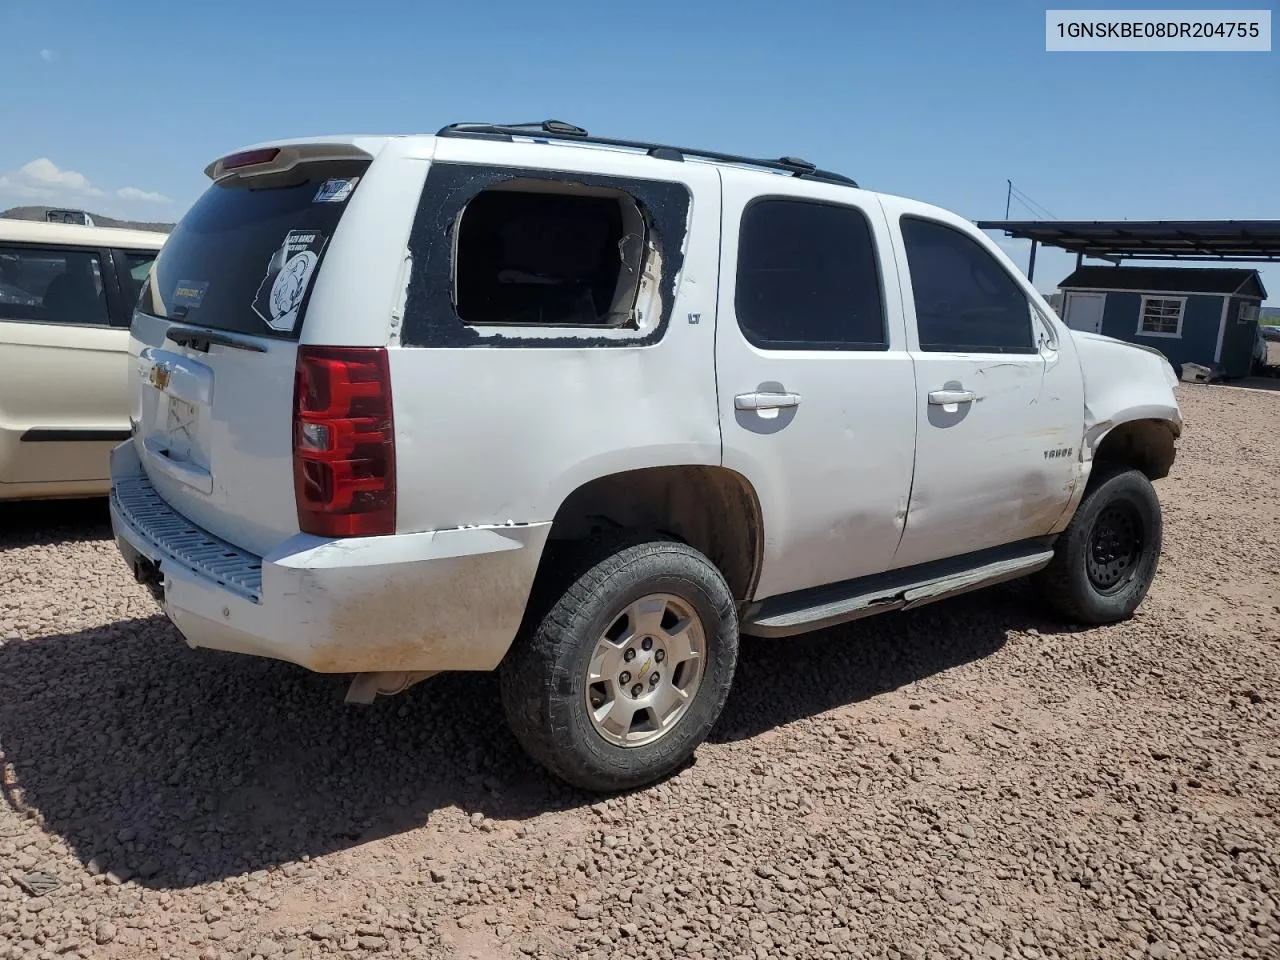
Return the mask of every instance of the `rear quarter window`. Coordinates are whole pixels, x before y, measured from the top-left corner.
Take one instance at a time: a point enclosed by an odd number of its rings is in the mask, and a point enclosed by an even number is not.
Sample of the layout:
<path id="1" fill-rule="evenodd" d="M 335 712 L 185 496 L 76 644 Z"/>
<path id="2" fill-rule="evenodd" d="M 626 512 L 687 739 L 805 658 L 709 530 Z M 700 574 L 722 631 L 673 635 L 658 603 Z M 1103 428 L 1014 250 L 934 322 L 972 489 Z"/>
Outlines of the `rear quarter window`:
<path id="1" fill-rule="evenodd" d="M 434 162 L 427 176 L 410 237 L 411 268 L 400 344 L 411 347 L 641 347 L 662 340 L 673 314 L 692 197 L 684 183 L 600 174 Z"/>

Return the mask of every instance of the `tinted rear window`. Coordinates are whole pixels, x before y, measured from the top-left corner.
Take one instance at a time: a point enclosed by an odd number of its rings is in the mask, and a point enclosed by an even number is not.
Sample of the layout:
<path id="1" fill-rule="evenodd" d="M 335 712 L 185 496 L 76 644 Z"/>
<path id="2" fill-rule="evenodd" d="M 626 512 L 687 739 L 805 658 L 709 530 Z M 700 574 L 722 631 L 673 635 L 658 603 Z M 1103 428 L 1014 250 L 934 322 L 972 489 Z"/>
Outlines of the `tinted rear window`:
<path id="1" fill-rule="evenodd" d="M 297 339 L 312 281 L 340 219 L 368 162 L 343 161 L 308 165 L 283 174 L 213 185 L 181 220 L 165 244 L 141 298 L 138 309 L 165 318 L 238 333 Z"/>

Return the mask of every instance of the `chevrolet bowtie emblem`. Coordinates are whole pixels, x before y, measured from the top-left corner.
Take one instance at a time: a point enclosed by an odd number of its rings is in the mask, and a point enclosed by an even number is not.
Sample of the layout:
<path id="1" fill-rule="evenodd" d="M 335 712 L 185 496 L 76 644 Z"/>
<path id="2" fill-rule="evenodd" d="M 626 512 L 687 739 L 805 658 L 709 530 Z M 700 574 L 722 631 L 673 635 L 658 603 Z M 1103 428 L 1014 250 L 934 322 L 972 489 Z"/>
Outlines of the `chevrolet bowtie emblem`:
<path id="1" fill-rule="evenodd" d="M 171 370 L 169 366 L 165 364 L 157 363 L 151 367 L 149 379 L 152 385 L 159 390 L 165 390 L 170 382 L 171 374 Z"/>

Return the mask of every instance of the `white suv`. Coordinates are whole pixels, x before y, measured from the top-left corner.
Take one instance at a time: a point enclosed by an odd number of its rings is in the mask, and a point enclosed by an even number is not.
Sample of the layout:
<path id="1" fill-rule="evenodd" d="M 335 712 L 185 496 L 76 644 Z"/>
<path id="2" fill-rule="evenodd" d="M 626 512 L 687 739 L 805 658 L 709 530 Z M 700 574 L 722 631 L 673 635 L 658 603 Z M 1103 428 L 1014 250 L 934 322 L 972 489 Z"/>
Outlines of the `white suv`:
<path id="1" fill-rule="evenodd" d="M 1034 573 L 1049 604 L 1073 620 L 1096 624 L 1128 617 L 1145 595 L 1159 560 L 1162 518 L 1150 481 L 1169 472 L 1181 426 L 1171 366 L 1156 352 L 1068 329 L 996 246 L 969 222 L 933 206 L 870 192 L 797 159 L 766 161 L 604 138 L 552 120 L 542 125 L 453 125 L 432 136 L 320 138 L 259 145 L 211 164 L 212 185 L 175 229 L 150 274 L 133 321 L 133 439 L 113 452 L 112 518 L 121 550 L 192 646 L 282 658 L 316 671 L 357 673 L 348 699 L 365 701 L 441 671 L 497 669 L 510 726 L 530 753 L 560 777 L 588 789 L 624 789 L 667 774 L 688 758 L 719 716 L 734 673 L 739 633 L 778 638 Z"/>

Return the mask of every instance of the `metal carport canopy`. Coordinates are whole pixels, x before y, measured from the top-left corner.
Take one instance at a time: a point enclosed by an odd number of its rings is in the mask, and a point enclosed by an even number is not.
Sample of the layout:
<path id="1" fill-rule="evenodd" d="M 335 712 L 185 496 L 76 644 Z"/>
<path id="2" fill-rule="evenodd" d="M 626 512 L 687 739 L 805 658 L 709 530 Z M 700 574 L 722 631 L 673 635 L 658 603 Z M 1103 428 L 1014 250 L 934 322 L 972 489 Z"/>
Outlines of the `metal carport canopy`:
<path id="1" fill-rule="evenodd" d="M 1118 262 L 1126 259 L 1271 262 L 1280 261 L 1280 220 L 1088 221 L 1055 221 L 977 221 L 977 227 L 986 230 L 1002 230 L 1009 236 L 1061 248 L 1085 256 Z"/>

